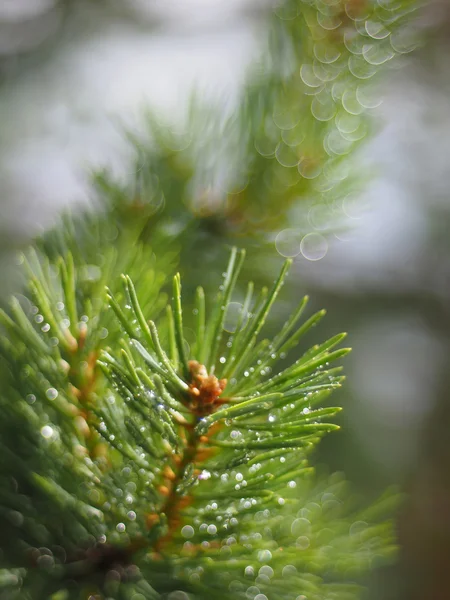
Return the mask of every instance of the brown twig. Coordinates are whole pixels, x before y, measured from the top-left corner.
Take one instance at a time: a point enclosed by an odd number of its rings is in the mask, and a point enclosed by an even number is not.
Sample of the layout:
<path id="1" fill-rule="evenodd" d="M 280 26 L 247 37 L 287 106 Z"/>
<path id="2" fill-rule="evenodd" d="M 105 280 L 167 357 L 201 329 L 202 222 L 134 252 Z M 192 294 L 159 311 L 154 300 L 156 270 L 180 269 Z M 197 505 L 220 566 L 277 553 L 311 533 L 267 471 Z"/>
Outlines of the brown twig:
<path id="1" fill-rule="evenodd" d="M 165 483 L 159 490 L 166 498 L 159 512 L 160 515 L 164 514 L 167 520 L 168 531 L 165 536 L 159 538 L 155 546 L 155 550 L 160 553 L 171 540 L 174 533 L 178 528 L 182 520 L 182 510 L 192 502 L 192 497 L 188 495 L 181 495 L 178 490 L 179 485 L 182 481 L 187 469 L 191 464 L 197 467 L 196 471 L 199 472 L 198 465 L 211 455 L 212 449 L 201 447 L 209 441 L 208 436 L 199 436 L 192 423 L 180 425 L 181 431 L 185 439 L 185 445 L 182 455 L 178 458 L 175 470 L 164 471 Z M 225 388 L 227 382 L 207 373 L 206 368 L 197 361 L 189 361 L 188 365 L 191 376 L 191 382 L 189 386 L 189 397 L 187 406 L 191 413 L 194 423 L 202 416 L 213 413 L 224 402 L 219 398 Z M 155 522 L 155 515 L 149 515 L 152 527 Z"/>

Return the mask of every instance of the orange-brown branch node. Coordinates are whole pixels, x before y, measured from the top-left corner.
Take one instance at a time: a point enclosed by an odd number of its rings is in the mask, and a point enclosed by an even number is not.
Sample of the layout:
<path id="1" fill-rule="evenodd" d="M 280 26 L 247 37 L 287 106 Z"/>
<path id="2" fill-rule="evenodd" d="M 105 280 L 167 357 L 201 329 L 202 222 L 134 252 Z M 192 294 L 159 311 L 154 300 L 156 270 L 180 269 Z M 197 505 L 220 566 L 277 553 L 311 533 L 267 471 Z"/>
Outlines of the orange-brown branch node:
<path id="1" fill-rule="evenodd" d="M 214 375 L 209 375 L 205 366 L 194 360 L 190 360 L 188 365 L 191 376 L 191 382 L 189 386 L 192 407 L 197 415 L 211 414 L 220 402 L 219 398 L 225 388 L 227 383 L 226 379 L 219 379 Z"/>

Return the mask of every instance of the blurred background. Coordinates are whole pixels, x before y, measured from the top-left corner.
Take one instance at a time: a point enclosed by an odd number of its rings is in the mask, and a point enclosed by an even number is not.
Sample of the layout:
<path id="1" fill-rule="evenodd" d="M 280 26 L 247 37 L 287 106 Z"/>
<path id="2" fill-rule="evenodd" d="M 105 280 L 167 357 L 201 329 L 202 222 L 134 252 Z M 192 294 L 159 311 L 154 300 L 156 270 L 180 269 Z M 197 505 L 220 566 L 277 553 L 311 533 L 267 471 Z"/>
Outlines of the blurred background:
<path id="1" fill-rule="evenodd" d="M 378 95 L 371 114 L 372 134 L 359 149 L 350 168 L 370 173 L 354 194 L 345 197 L 345 227 L 324 234 L 320 211 L 303 213 L 311 237 L 300 240 L 292 227 L 265 237 L 268 275 L 272 259 L 281 255 L 296 256 L 289 291 L 292 302 L 307 291 L 315 306 L 326 306 L 329 316 L 321 331 L 323 337 L 344 329 L 354 350 L 345 367 L 349 378 L 339 400 L 345 408 L 342 432 L 323 441 L 318 460 L 332 470 L 344 470 L 362 496 L 371 498 L 390 484 L 398 484 L 408 495 L 398 521 L 402 550 L 400 566 L 378 575 L 372 587 L 373 598 L 449 598 L 450 540 L 450 417 L 448 356 L 450 349 L 450 167 L 450 60 L 450 4 L 434 2 L 423 8 L 420 16 L 421 42 L 414 51 L 404 55 L 378 80 Z M 79 210 L 91 200 L 90 171 L 105 167 L 122 179 L 132 175 L 132 147 L 123 134 L 123 127 L 139 130 L 143 111 L 149 107 L 175 128 L 185 118 L 194 88 L 203 102 L 221 106 L 225 115 L 231 113 L 242 92 L 250 66 L 265 52 L 270 0 L 131 0 L 114 1 L 0 0 L 0 253 L 2 293 L 12 289 L 15 271 L 14 251 L 55 223 L 62 209 Z"/>

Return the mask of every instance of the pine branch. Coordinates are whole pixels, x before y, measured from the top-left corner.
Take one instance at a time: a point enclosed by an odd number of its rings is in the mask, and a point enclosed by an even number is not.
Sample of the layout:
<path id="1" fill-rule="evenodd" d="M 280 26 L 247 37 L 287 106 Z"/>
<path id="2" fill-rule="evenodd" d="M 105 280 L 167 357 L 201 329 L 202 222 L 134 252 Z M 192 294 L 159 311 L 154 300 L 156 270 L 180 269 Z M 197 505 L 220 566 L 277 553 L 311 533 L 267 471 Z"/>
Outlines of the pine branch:
<path id="1" fill-rule="evenodd" d="M 392 511 L 393 496 L 386 497 L 361 514 L 353 506 L 340 479 L 317 483 L 308 457 L 324 434 L 339 428 L 331 420 L 341 409 L 328 406 L 329 396 L 344 380 L 340 366 L 331 365 L 346 355 L 342 333 L 312 347 L 299 358 L 277 367 L 324 316 L 324 310 L 302 320 L 309 299 L 303 298 L 272 340 L 261 334 L 282 287 L 290 264 L 287 260 L 274 284 L 255 295 L 251 282 L 232 327 L 227 323 L 240 271 L 244 272 L 244 252 L 233 251 L 214 305 L 208 308 L 209 290 L 198 287 L 191 265 L 203 264 L 214 249 L 237 234 L 249 238 L 262 231 L 269 235 L 287 225 L 305 228 L 298 220 L 299 202 L 311 198 L 336 210 L 356 180 L 347 160 L 367 134 L 371 101 L 369 83 L 389 60 L 409 50 L 405 40 L 416 4 L 410 0 L 376 3 L 330 3 L 288 0 L 274 10 L 270 57 L 262 65 L 262 76 L 253 75 L 236 115 L 226 120 L 216 111 L 194 104 L 189 118 L 191 144 L 165 128 L 149 125 L 152 141 L 136 139 L 138 167 L 134 181 L 117 184 L 105 171 L 94 176 L 100 211 L 66 217 L 62 225 L 39 240 L 24 258 L 24 288 L 0 314 L 0 529 L 0 600 L 47 598 L 61 600 L 93 598 L 191 600 L 239 598 L 254 600 L 355 599 L 362 590 L 355 582 L 370 567 L 374 557 L 388 560 L 396 548 L 391 523 L 382 519 Z M 172 305 L 163 290 L 178 261 L 182 263 L 184 300 L 179 275 L 174 277 Z"/>
<path id="2" fill-rule="evenodd" d="M 361 519 L 357 534 L 348 536 L 348 526 L 357 516 L 344 517 L 350 507 L 340 499 L 342 483 L 314 492 L 308 455 L 325 433 L 339 428 L 327 420 L 341 409 L 319 406 L 342 381 L 340 368 L 329 365 L 347 354 L 347 349 L 335 350 L 343 334 L 314 347 L 288 368 L 275 372 L 280 348 L 291 349 L 317 316 L 297 325 L 306 305 L 305 298 L 272 341 L 259 340 L 269 311 L 288 271 L 286 262 L 270 293 L 263 296 L 257 311 L 248 300 L 232 345 L 223 332 L 222 308 L 201 320 L 201 339 L 215 350 L 214 373 L 189 354 L 181 319 L 181 287 L 177 276 L 168 329 L 176 331 L 177 351 L 174 359 L 174 334 L 159 336 L 167 318 L 161 315 L 159 327 L 150 319 L 129 276 L 118 278 L 122 288 L 108 296 L 117 323 L 122 329 L 124 340 L 100 351 L 98 365 L 83 365 L 88 391 L 74 385 L 74 357 L 90 348 L 89 330 L 72 328 L 77 347 L 49 346 L 43 361 L 41 344 L 47 344 L 48 334 L 35 321 L 33 312 L 3 317 L 11 339 L 17 341 L 13 355 L 7 338 L 2 338 L 2 369 L 11 371 L 9 400 L 3 403 L 0 521 L 14 542 L 7 552 L 5 589 L 12 593 L 73 598 L 70 580 L 88 586 L 104 597 L 125 598 L 134 593 L 157 599 L 178 590 L 195 598 L 243 596 L 253 587 L 270 599 L 310 593 L 354 597 L 356 589 L 341 573 L 363 571 L 368 565 L 373 551 L 353 556 L 368 540 L 377 554 L 388 557 L 393 544 L 389 525 L 377 525 L 373 514 Z M 234 249 L 218 299 L 230 302 L 241 264 Z M 38 296 L 46 276 L 43 268 L 34 276 L 41 284 L 30 288 Z M 229 357 L 235 356 L 232 379 L 223 378 Z M 61 289 L 75 289 L 64 285 L 70 265 L 59 270 Z M 58 331 L 67 315 L 52 312 Z M 177 356 L 182 346 L 185 350 L 187 374 Z M 59 378 L 52 388 L 42 374 Z M 20 373 L 26 357 L 27 377 Z M 197 293 L 197 305 L 203 310 L 201 294 Z M 69 363 L 61 372 L 58 360 Z M 324 528 L 329 530 L 329 537 L 322 540 Z M 111 392 L 100 374 L 109 379 Z M 168 339 L 167 352 L 161 340 Z"/>
<path id="3" fill-rule="evenodd" d="M 275 235 L 286 227 L 294 227 L 304 234 L 312 230 L 305 218 L 311 207 L 323 207 L 320 230 L 324 232 L 339 229 L 346 218 L 344 201 L 347 195 L 365 186 L 370 175 L 361 165 L 355 166 L 354 155 L 373 129 L 373 109 L 383 101 L 377 86 L 382 75 L 405 54 L 416 48 L 421 39 L 412 29 L 421 4 L 415 0 L 397 2 L 332 2 L 287 0 L 276 6 L 270 18 L 266 53 L 249 74 L 242 98 L 235 112 L 225 116 L 222 106 L 206 106 L 196 95 L 192 100 L 184 130 L 175 132 L 169 123 L 166 128 L 150 113 L 147 119 L 147 132 L 128 136 L 137 150 L 136 169 L 140 188 L 154 195 L 153 182 L 156 177 L 165 201 L 166 223 L 187 225 L 190 235 L 184 247 L 199 254 L 206 243 L 213 245 L 219 240 L 230 240 L 237 234 L 254 240 L 255 232 Z M 186 202 L 180 206 L 180 197 Z"/>

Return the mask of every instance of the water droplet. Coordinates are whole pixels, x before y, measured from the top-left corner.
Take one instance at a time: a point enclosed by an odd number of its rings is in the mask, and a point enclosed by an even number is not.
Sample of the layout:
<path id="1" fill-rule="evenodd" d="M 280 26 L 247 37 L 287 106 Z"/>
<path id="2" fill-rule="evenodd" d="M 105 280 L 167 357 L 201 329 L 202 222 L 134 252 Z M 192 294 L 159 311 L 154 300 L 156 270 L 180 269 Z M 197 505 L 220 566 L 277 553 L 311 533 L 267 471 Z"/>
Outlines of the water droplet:
<path id="1" fill-rule="evenodd" d="M 126 525 L 123 523 L 118 523 L 116 526 L 116 530 L 121 533 L 126 531 Z"/>
<path id="2" fill-rule="evenodd" d="M 288 130 L 282 130 L 281 135 L 283 142 L 288 146 L 295 148 L 299 146 L 305 138 L 304 125 L 301 123 Z"/>
<path id="3" fill-rule="evenodd" d="M 360 534 L 367 529 L 368 525 L 366 522 L 362 521 L 355 521 L 350 527 L 349 532 L 350 536 L 354 536 Z"/>
<path id="4" fill-rule="evenodd" d="M 210 478 L 211 477 L 211 473 L 207 470 L 203 470 L 198 477 L 199 480 L 206 480 Z"/>
<path id="5" fill-rule="evenodd" d="M 43 322 L 44 321 L 44 317 L 40 314 L 39 314 L 35 316 L 35 322 L 39 324 Z"/>
<path id="6" fill-rule="evenodd" d="M 260 550 L 257 555 L 259 563 L 260 562 L 269 562 L 272 558 L 272 553 L 268 550 Z"/>
<path id="7" fill-rule="evenodd" d="M 270 578 L 273 577 L 274 573 L 274 570 L 268 565 L 263 565 L 259 570 L 258 574 L 260 575 L 264 575 Z"/>
<path id="8" fill-rule="evenodd" d="M 310 541 L 308 537 L 306 536 L 299 536 L 296 541 L 296 545 L 299 549 L 303 550 L 307 549 L 310 545 Z"/>
<path id="9" fill-rule="evenodd" d="M 23 514 L 18 511 L 14 510 L 9 510 L 7 516 L 9 521 L 16 527 L 21 527 L 24 521 L 24 517 Z"/>
<path id="10" fill-rule="evenodd" d="M 52 437 L 54 432 L 53 428 L 51 426 L 47 425 L 46 425 L 42 427 L 40 431 L 42 436 L 46 439 L 48 439 Z"/>
<path id="11" fill-rule="evenodd" d="M 53 400 L 57 398 L 58 394 L 58 391 L 54 388 L 50 388 L 46 390 L 46 395 L 49 400 Z"/>
<path id="12" fill-rule="evenodd" d="M 294 575 L 297 573 L 297 568 L 293 565 L 288 564 L 283 567 L 282 574 L 283 577 L 286 577 Z"/>
<path id="13" fill-rule="evenodd" d="M 129 511 L 127 514 L 128 519 L 132 521 L 134 521 L 136 518 L 136 513 L 133 511 Z"/>
<path id="14" fill-rule="evenodd" d="M 247 598 L 254 600 L 255 596 L 260 593 L 260 589 L 258 587 L 254 586 L 251 586 L 247 589 L 246 594 Z"/>
<path id="15" fill-rule="evenodd" d="M 300 251 L 301 234 L 299 230 L 295 229 L 288 229 L 283 230 L 279 232 L 275 239 L 275 246 L 277 251 L 281 256 L 288 257 L 294 257 L 298 255 Z"/>
<path id="16" fill-rule="evenodd" d="M 318 233 L 314 232 L 306 235 L 303 238 L 300 245 L 300 250 L 303 256 L 308 260 L 312 261 L 316 261 L 322 259 L 326 254 L 328 250 L 328 245 L 327 241 L 324 236 Z"/>
<path id="17" fill-rule="evenodd" d="M 189 525 L 185 525 L 181 530 L 181 533 L 184 538 L 188 539 L 193 537 L 195 532 L 193 527 Z"/>
<path id="18" fill-rule="evenodd" d="M 331 120 L 334 116 L 336 112 L 336 106 L 333 101 L 331 97 L 327 95 L 323 101 L 317 96 L 314 97 L 311 104 L 311 112 L 317 120 L 325 122 Z"/>
<path id="19" fill-rule="evenodd" d="M 37 564 L 40 569 L 44 569 L 46 570 L 51 569 L 54 565 L 54 557 L 48 554 L 43 554 L 37 558 Z"/>
<path id="20" fill-rule="evenodd" d="M 298 163 L 300 158 L 296 149 L 288 145 L 283 142 L 279 142 L 276 149 L 275 155 L 280 165 L 287 168 L 291 167 L 295 167 Z"/>
<path id="21" fill-rule="evenodd" d="M 294 520 L 291 525 L 291 531 L 292 535 L 298 536 L 303 534 L 303 535 L 310 532 L 311 524 L 309 520 L 301 517 Z"/>
<path id="22" fill-rule="evenodd" d="M 36 396 L 33 394 L 28 394 L 26 397 L 26 399 L 29 404 L 33 404 L 36 400 Z"/>
<path id="23" fill-rule="evenodd" d="M 226 307 L 226 312 L 224 320 L 223 329 L 230 333 L 234 333 L 239 325 L 242 327 L 245 325 L 246 321 L 245 315 L 242 315 L 243 307 L 242 303 L 236 302 L 229 302 Z"/>
<path id="24" fill-rule="evenodd" d="M 300 69 L 300 77 L 305 85 L 309 87 L 319 87 L 324 84 L 315 74 L 312 66 L 308 64 L 303 64 Z"/>
<path id="25" fill-rule="evenodd" d="M 226 362 L 226 358 L 224 357 L 220 357 L 219 361 L 222 365 L 223 364 Z"/>
<path id="26" fill-rule="evenodd" d="M 341 53 L 339 51 L 334 45 L 328 43 L 322 42 L 317 42 L 314 46 L 314 55 L 321 63 L 330 64 L 334 62 L 339 58 Z"/>
<path id="27" fill-rule="evenodd" d="M 303 178 L 308 179 L 314 179 L 318 177 L 322 171 L 321 162 L 316 160 L 313 158 L 303 158 L 298 165 L 298 171 Z"/>

